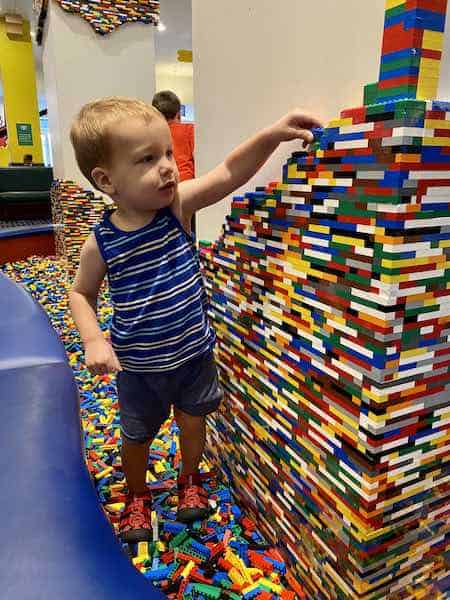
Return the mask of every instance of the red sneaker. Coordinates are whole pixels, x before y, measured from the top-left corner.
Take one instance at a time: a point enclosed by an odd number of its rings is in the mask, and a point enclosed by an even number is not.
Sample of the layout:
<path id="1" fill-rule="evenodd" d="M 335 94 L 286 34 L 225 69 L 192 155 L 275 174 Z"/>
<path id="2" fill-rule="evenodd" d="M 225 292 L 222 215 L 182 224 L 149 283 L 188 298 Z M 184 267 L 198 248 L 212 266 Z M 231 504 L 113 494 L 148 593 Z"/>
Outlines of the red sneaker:
<path id="1" fill-rule="evenodd" d="M 151 514 L 151 493 L 144 493 L 127 496 L 125 503 L 125 507 L 120 517 L 119 530 L 119 535 L 122 541 L 126 543 L 137 543 L 143 541 L 152 541 Z"/>
<path id="2" fill-rule="evenodd" d="M 184 522 L 189 522 L 205 518 L 209 511 L 208 499 L 208 495 L 202 485 L 202 476 L 198 473 L 194 473 L 189 475 L 180 475 L 178 482 L 178 500 L 177 521 Z"/>

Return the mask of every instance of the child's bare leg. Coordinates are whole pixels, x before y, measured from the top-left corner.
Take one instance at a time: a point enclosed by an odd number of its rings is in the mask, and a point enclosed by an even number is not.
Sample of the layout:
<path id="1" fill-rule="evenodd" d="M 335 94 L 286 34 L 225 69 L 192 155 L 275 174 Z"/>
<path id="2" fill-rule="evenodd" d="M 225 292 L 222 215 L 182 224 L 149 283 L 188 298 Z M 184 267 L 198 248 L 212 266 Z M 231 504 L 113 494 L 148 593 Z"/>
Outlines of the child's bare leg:
<path id="1" fill-rule="evenodd" d="M 175 418 L 180 430 L 179 438 L 182 461 L 182 475 L 188 475 L 197 471 L 201 459 L 204 451 L 206 435 L 206 418 L 203 416 L 193 416 L 181 411 L 174 407 Z"/>
<path id="2" fill-rule="evenodd" d="M 142 444 L 131 442 L 122 435 L 122 447 L 121 452 L 122 466 L 127 482 L 130 494 L 141 494 L 148 491 L 146 483 L 146 474 L 150 441 Z"/>

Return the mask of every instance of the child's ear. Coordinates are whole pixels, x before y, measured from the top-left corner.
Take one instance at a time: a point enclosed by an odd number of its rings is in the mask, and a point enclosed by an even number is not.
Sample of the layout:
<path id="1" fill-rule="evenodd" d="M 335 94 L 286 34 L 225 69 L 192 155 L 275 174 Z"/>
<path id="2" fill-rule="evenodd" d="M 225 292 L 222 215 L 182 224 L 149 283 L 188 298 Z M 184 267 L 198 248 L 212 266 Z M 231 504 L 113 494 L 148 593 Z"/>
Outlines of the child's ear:
<path id="1" fill-rule="evenodd" d="M 92 170 L 91 175 L 92 179 L 94 180 L 97 186 L 101 191 L 110 196 L 115 192 L 114 186 L 110 178 L 108 171 L 102 167 L 96 167 Z"/>

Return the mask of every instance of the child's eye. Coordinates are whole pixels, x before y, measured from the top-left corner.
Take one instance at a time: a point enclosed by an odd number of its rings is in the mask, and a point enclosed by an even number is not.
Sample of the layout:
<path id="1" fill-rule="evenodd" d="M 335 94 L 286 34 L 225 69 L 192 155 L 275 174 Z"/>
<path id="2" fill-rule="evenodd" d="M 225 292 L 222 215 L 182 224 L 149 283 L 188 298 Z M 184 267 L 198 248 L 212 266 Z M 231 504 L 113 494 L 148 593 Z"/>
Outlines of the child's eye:
<path id="1" fill-rule="evenodd" d="M 153 155 L 145 155 L 141 160 L 141 162 L 146 163 L 153 161 L 154 158 Z"/>
<path id="2" fill-rule="evenodd" d="M 166 156 L 167 154 L 167 156 L 170 160 L 173 156 L 173 152 L 172 150 L 168 150 Z"/>

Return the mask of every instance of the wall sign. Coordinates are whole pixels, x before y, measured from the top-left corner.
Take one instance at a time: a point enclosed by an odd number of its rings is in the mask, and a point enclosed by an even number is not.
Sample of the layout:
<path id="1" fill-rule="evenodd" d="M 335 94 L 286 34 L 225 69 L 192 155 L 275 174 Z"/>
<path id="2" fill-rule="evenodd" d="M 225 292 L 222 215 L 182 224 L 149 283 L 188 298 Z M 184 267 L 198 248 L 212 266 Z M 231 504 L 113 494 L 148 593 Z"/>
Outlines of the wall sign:
<path id="1" fill-rule="evenodd" d="M 33 146 L 32 128 L 31 124 L 27 123 L 17 123 L 16 125 L 18 142 L 19 146 Z"/>

